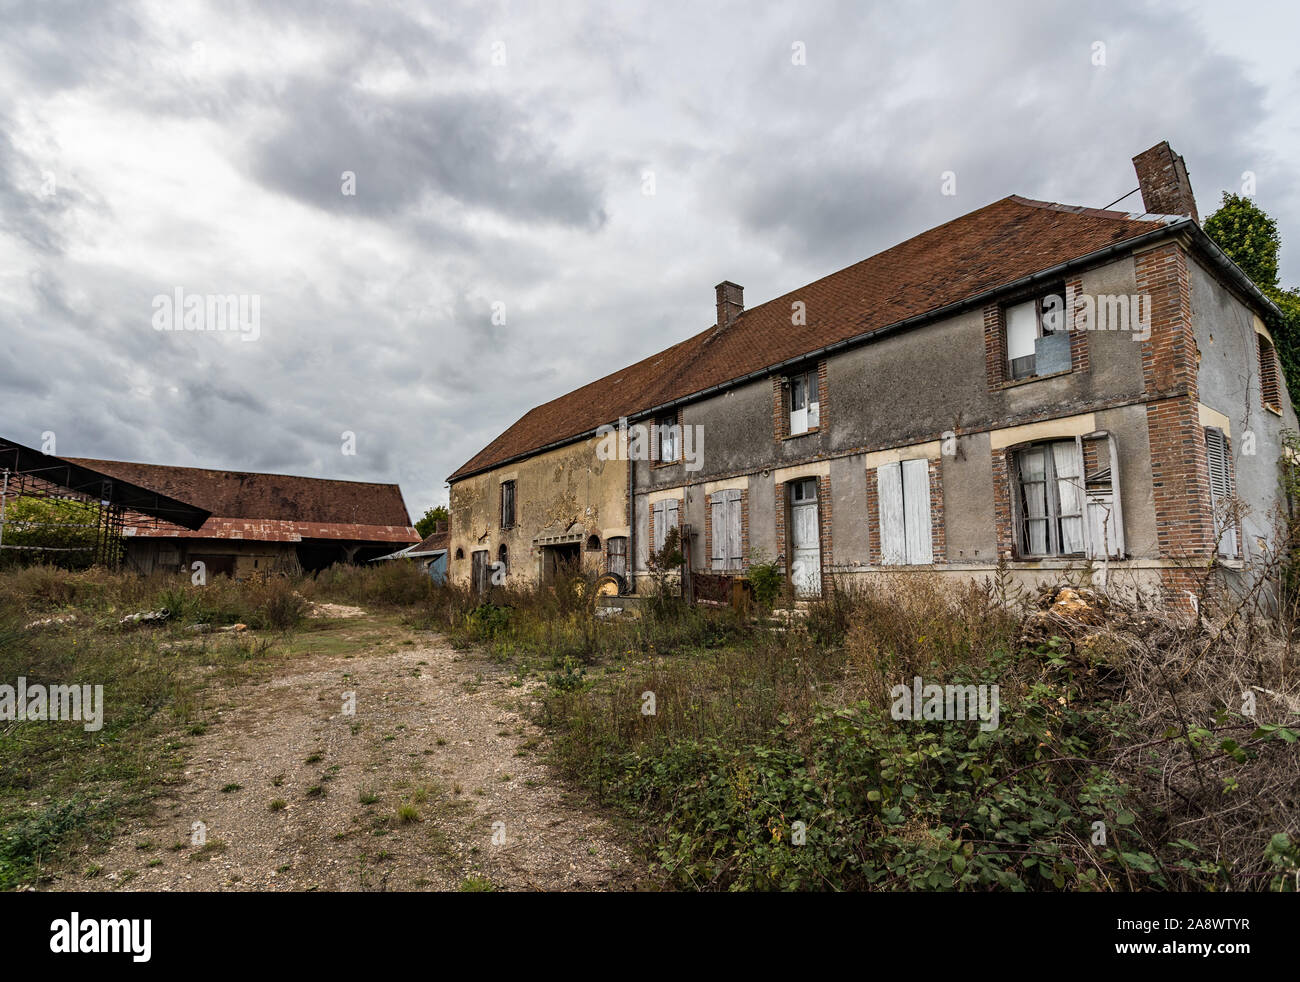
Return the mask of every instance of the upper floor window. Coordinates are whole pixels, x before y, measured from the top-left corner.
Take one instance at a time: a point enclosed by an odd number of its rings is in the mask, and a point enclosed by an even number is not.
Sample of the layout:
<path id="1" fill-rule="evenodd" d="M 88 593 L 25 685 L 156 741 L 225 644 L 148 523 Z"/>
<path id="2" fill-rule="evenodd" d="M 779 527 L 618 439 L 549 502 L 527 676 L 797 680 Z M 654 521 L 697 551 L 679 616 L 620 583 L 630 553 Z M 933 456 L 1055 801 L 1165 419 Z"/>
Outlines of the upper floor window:
<path id="1" fill-rule="evenodd" d="M 1062 287 L 1028 300 L 1003 307 L 1007 362 L 1007 378 L 1018 380 L 1071 370 L 1069 337 L 1066 331 L 1064 289 Z"/>
<path id="2" fill-rule="evenodd" d="M 664 463 L 678 461 L 680 453 L 681 429 L 676 414 L 657 419 L 657 432 L 658 438 L 657 449 L 658 461 Z"/>
<path id="3" fill-rule="evenodd" d="M 516 518 L 516 484 L 514 480 L 501 482 L 501 529 L 510 529 L 514 527 Z"/>
<path id="4" fill-rule="evenodd" d="M 818 427 L 820 418 L 818 379 L 816 372 L 809 372 L 792 376 L 789 380 L 789 435 L 805 433 Z"/>
<path id="5" fill-rule="evenodd" d="M 1257 333 L 1260 383 L 1262 402 L 1265 407 L 1281 413 L 1280 383 L 1276 357 L 1273 345 L 1262 333 Z"/>

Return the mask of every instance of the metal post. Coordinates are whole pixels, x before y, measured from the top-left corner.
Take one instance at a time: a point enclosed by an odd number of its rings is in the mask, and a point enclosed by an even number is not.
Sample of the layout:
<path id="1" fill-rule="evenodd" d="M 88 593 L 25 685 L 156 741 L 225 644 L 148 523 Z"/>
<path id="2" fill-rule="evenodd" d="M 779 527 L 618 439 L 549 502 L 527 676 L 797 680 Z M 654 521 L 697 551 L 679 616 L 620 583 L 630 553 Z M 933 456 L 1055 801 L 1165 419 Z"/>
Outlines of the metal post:
<path id="1" fill-rule="evenodd" d="M 9 480 L 10 470 L 6 467 L 3 471 L 3 488 L 0 492 L 0 549 L 3 549 L 3 539 L 5 520 L 5 516 L 7 501 L 7 489 Z"/>

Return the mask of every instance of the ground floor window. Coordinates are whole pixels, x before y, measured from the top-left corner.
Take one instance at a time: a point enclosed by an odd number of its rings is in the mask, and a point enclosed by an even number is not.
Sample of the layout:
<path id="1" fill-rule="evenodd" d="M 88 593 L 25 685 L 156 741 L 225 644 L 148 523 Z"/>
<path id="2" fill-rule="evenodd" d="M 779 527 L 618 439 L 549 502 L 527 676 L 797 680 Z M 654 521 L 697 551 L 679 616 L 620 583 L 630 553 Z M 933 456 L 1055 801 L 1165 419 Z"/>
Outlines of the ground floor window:
<path id="1" fill-rule="evenodd" d="M 743 534 L 742 495 L 739 488 L 715 492 L 710 499 L 711 569 L 716 572 L 737 571 L 743 568 Z"/>
<path id="2" fill-rule="evenodd" d="M 877 469 L 881 562 L 885 565 L 927 565 L 933 562 L 931 527 L 931 495 L 928 459 L 912 459 L 880 465 Z"/>
<path id="3" fill-rule="evenodd" d="M 1013 453 L 1012 472 L 1017 517 L 1016 544 L 1021 557 L 1123 557 L 1124 551 L 1118 460 L 1114 440 L 1105 431 L 1083 436 L 1039 443 L 1020 448 Z"/>

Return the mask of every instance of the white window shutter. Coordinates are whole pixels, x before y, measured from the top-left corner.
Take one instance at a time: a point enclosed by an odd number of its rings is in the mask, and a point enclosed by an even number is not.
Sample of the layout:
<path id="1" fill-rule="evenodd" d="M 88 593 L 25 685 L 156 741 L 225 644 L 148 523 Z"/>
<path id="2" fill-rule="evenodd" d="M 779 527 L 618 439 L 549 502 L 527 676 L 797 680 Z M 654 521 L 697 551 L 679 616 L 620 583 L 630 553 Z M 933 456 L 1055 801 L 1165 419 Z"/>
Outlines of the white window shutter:
<path id="1" fill-rule="evenodd" d="M 903 492 L 900 463 L 883 464 L 877 468 L 877 478 L 879 509 L 879 524 L 881 543 L 881 562 L 885 565 L 903 564 L 906 559 L 906 541 L 904 529 Z"/>
<path id="2" fill-rule="evenodd" d="M 665 534 L 671 529 L 679 527 L 679 502 L 675 499 L 669 499 L 663 502 L 665 506 L 664 521 Z"/>
<path id="3" fill-rule="evenodd" d="M 724 493 L 717 493 L 710 498 L 711 520 L 711 566 L 714 571 L 721 571 L 725 569 L 727 557 L 727 505 Z"/>
<path id="4" fill-rule="evenodd" d="M 1207 427 L 1205 431 L 1207 454 L 1209 465 L 1212 506 L 1215 514 L 1215 530 L 1219 543 L 1219 554 L 1226 557 L 1235 557 L 1237 553 L 1236 528 L 1230 524 L 1230 518 L 1224 511 L 1225 503 L 1233 493 L 1229 455 L 1230 451 L 1224 433 L 1216 427 Z"/>
<path id="5" fill-rule="evenodd" d="M 727 521 L 727 553 L 728 567 L 737 571 L 743 567 L 742 545 L 743 543 L 742 526 L 741 492 L 737 489 L 726 491 L 728 512 Z"/>
<path id="6" fill-rule="evenodd" d="M 906 562 L 910 564 L 927 565 L 933 562 L 931 531 L 930 496 L 928 461 L 924 459 L 914 459 L 901 462 L 901 470 L 904 512 L 905 550 Z"/>
<path id="7" fill-rule="evenodd" d="M 666 530 L 666 502 L 662 500 L 654 503 L 652 507 L 654 520 L 653 551 L 658 553 L 663 547 Z"/>

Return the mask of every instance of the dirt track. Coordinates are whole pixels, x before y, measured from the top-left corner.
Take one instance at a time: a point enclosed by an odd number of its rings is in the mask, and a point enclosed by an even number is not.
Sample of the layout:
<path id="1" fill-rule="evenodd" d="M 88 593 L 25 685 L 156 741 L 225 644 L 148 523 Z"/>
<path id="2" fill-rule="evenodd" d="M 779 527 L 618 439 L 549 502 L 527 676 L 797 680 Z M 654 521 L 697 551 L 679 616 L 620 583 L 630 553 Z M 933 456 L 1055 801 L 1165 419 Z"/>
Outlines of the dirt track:
<path id="1" fill-rule="evenodd" d="M 411 647 L 365 655 L 304 656 L 285 662 L 267 681 L 226 691 L 219 721 L 195 739 L 183 784 L 159 800 L 154 818 L 123 828 L 105 852 L 82 852 L 45 890 L 455 890 L 489 881 L 497 890 L 635 890 L 642 867 L 607 821 L 568 796 L 556 777 L 539 759 L 543 733 L 512 708 L 529 699 L 529 687 L 430 636 Z M 194 822 L 204 823 L 206 849 L 191 843 Z M 356 692 L 355 714 L 344 712 L 345 692 Z"/>

